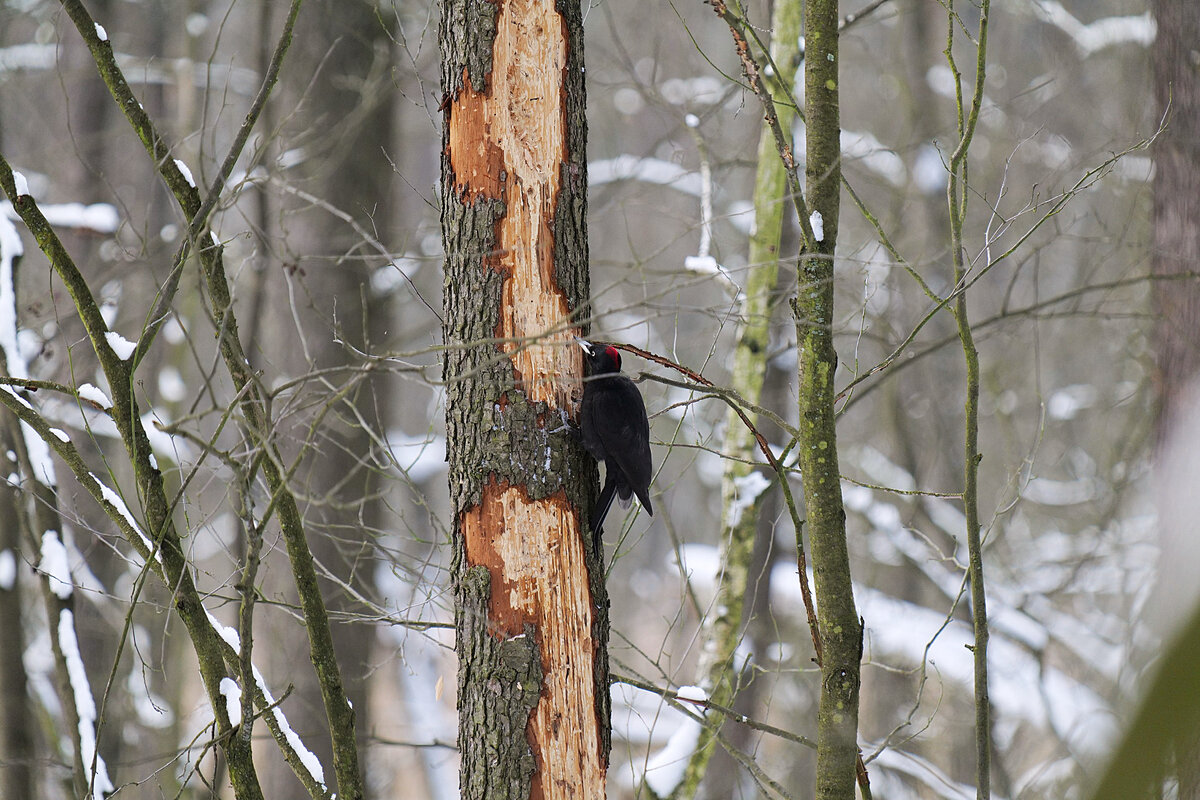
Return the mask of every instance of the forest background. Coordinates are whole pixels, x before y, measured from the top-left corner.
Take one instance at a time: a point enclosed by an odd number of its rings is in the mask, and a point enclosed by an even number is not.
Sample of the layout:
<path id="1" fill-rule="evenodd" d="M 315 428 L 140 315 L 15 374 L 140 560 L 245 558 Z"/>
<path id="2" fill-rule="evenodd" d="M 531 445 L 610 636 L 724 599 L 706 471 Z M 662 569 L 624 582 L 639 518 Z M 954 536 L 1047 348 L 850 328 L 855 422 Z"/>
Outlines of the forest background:
<path id="1" fill-rule="evenodd" d="M 234 630 L 248 606 L 254 616 L 253 661 L 282 711 L 274 737 L 293 744 L 288 765 L 261 726 L 252 746 L 266 797 L 317 792 L 300 774 L 334 773 L 326 696 L 309 659 L 309 618 L 285 519 L 301 520 L 313 558 L 304 575 L 322 587 L 345 694 L 354 710 L 366 797 L 458 797 L 451 508 L 445 462 L 439 9 L 435 3 L 307 0 L 297 17 L 284 2 L 90 0 L 94 34 L 82 35 L 78 2 L 0 2 L 0 257 L 0 338 L 13 391 L 4 396 L 6 484 L 0 492 L 0 776 L 4 796 L 60 798 L 120 788 L 117 797 L 207 797 L 239 778 L 213 753 L 214 711 L 204 686 L 218 662 L 249 654 Z M 1196 595 L 1192 548 L 1195 340 L 1197 58 L 1187 2 L 1021 0 L 994 8 L 961 226 L 966 278 L 956 282 L 946 177 L 974 76 L 979 7 L 921 0 L 844 4 L 840 54 L 843 196 L 834 273 L 839 453 L 854 593 L 864 626 L 859 744 L 878 797 L 968 797 L 977 794 L 976 711 L 963 495 L 966 370 L 957 319 L 939 298 L 963 297 L 979 354 L 978 501 L 988 579 L 992 788 L 1001 797 L 1071 797 L 1106 760 L 1170 633 Z M 761 431 L 781 459 L 797 418 L 796 269 L 802 230 L 785 194 L 778 274 L 749 315 L 747 285 L 759 266 L 747 243 L 770 207 L 754 207 L 763 114 L 724 22 L 703 2 L 585 5 L 591 332 L 684 365 L 717 386 L 707 389 L 626 352 L 651 414 L 655 515 L 613 513 L 606 534 L 613 681 L 608 796 L 805 797 L 817 767 L 811 751 L 820 683 L 797 578 L 795 517 L 762 457 L 729 457 L 728 388 L 741 331 L 756 320 L 766 329 L 761 396 L 752 400 Z M 722 532 L 746 513 L 756 526 L 731 673 L 734 709 L 756 725 L 728 724 L 707 768 L 687 775 L 703 728 L 674 690 L 701 682 L 711 621 L 724 615 Z M 96 67 L 107 49 L 160 140 L 130 124 Z M 30 195 L 78 271 L 78 286 L 47 265 L 48 236 L 18 212 Z M 228 360 L 230 326 L 209 266 L 220 251 L 246 370 Z M 175 521 L 178 560 L 137 536 L 153 519 Z M 772 7 L 747 3 L 748 30 L 771 40 Z M 947 45 L 962 47 L 967 99 L 946 57 Z M 202 203 L 211 239 L 188 227 Z M 175 201 L 200 186 L 194 208 Z M 790 129 L 802 154 L 804 125 Z"/>

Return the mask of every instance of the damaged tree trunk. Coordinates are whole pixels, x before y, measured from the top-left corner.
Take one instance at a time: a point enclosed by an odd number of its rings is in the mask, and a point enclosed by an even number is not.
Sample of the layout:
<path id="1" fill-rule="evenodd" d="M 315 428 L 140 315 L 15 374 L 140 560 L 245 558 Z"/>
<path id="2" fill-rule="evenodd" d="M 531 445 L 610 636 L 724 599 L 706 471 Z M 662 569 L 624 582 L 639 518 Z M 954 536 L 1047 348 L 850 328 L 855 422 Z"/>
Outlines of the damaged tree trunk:
<path id="1" fill-rule="evenodd" d="M 445 259 L 444 325 L 449 481 L 455 511 L 453 577 L 456 590 L 460 772 L 462 798 L 603 797 L 609 746 L 607 606 L 599 565 L 589 562 L 587 512 L 596 496 L 597 468 L 563 422 L 576 417 L 582 393 L 582 353 L 570 336 L 581 333 L 589 289 L 585 218 L 586 170 L 581 11 L 575 0 L 446 0 L 439 34 L 443 84 L 442 224 Z"/>

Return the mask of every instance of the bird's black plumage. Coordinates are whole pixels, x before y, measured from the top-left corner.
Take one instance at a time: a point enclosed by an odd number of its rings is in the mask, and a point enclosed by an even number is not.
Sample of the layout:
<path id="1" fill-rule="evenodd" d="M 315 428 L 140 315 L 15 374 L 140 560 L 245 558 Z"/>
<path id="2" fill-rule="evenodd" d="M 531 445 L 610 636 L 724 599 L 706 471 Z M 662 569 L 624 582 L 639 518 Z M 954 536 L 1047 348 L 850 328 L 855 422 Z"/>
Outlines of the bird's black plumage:
<path id="1" fill-rule="evenodd" d="M 648 493 L 652 472 L 648 419 L 642 397 L 633 381 L 621 373 L 619 351 L 611 345 L 594 344 L 579 339 L 588 366 L 580 414 L 581 438 L 586 450 L 606 467 L 605 483 L 591 517 L 595 551 L 599 554 L 603 521 L 615 496 L 627 507 L 635 493 L 647 513 L 653 516 L 653 509 Z"/>

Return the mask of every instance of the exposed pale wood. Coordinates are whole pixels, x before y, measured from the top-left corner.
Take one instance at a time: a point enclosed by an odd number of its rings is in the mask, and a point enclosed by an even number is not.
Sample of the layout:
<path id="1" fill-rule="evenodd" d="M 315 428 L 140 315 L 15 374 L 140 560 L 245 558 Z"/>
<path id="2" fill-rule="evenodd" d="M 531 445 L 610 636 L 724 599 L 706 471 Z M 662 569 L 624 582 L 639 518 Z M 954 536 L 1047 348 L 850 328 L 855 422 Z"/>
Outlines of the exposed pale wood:
<path id="1" fill-rule="evenodd" d="M 534 502 L 522 488 L 489 481 L 480 504 L 464 514 L 461 524 L 470 563 L 487 567 L 492 576 L 488 614 L 495 636 L 522 636 L 528 624 L 536 631 L 542 666 L 542 695 L 527 730 L 538 765 L 531 797 L 558 798 L 603 797 L 603 777 L 599 757 L 599 737 L 595 710 L 592 669 L 596 647 L 591 633 L 593 618 L 587 582 L 571 576 L 587 575 L 583 540 L 574 530 L 577 518 L 563 491 Z"/>
<path id="2" fill-rule="evenodd" d="M 501 316 L 495 336 L 508 340 L 503 349 L 511 355 L 518 382 L 529 398 L 574 413 L 582 394 L 578 383 L 560 376 L 582 374 L 582 355 L 570 342 L 579 329 L 568 327 L 569 305 L 554 281 L 555 255 L 553 224 L 560 182 L 559 166 L 567 160 L 565 100 L 562 73 L 566 63 L 566 34 L 563 21 L 550 0 L 510 0 L 502 5 L 498 17 L 490 88 L 476 91 L 464 69 L 464 88 L 451 102 L 449 131 L 449 157 L 458 194 L 465 202 L 484 198 L 504 200 L 506 208 L 496 230 L 496 246 L 487 263 L 505 275 Z"/>

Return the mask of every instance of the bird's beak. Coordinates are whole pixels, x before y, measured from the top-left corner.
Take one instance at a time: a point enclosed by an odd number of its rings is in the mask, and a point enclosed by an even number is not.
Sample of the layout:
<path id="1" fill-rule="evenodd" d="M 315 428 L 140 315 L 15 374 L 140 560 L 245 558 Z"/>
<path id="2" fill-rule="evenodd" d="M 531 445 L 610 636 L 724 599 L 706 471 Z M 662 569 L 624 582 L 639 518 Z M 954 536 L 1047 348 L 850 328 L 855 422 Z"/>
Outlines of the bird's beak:
<path id="1" fill-rule="evenodd" d="M 574 339 L 585 352 L 590 356 L 592 353 L 592 344 L 578 336 L 575 336 Z"/>

